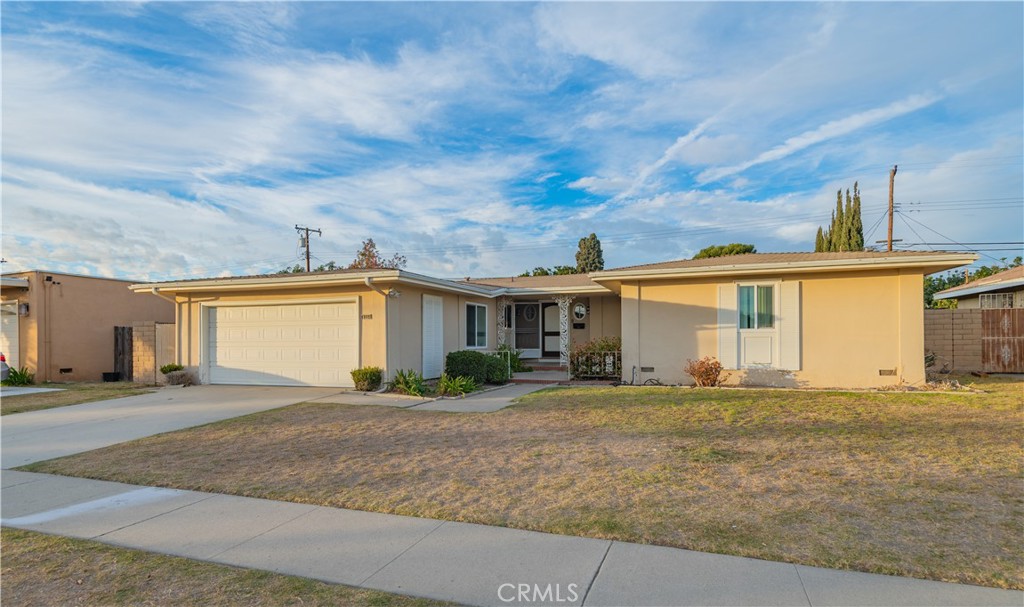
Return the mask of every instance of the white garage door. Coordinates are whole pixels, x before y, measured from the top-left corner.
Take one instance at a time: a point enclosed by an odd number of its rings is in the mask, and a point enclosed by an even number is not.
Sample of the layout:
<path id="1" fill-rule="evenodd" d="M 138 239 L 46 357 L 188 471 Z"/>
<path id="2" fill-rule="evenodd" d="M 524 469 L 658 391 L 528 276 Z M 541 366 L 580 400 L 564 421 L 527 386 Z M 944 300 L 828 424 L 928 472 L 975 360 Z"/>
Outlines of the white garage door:
<path id="1" fill-rule="evenodd" d="M 212 307 L 209 312 L 208 353 L 210 383 L 217 384 L 330 386 L 353 387 L 350 371 L 359 366 L 358 319 L 356 303 L 326 303 L 321 304 L 232 306 Z"/>

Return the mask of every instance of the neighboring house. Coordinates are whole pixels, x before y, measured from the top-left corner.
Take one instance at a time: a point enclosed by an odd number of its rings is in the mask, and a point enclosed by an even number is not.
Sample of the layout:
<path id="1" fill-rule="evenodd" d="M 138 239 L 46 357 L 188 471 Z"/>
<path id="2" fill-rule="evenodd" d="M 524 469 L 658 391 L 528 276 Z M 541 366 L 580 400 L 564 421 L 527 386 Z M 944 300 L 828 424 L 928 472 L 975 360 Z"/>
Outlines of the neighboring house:
<path id="1" fill-rule="evenodd" d="M 570 345 L 599 337 L 622 337 L 623 380 L 636 382 L 693 383 L 682 370 L 687 360 L 712 355 L 733 371 L 733 383 L 830 387 L 864 387 L 923 382 L 923 276 L 974 262 L 978 256 L 964 253 L 862 252 L 754 254 L 636 266 L 581 275 L 449 280 L 398 270 L 358 270 L 203 279 L 132 285 L 133 291 L 170 297 L 176 301 L 178 363 L 196 369 L 203 383 L 351 386 L 350 370 L 362 366 L 382 366 L 389 378 L 398 369 L 415 369 L 428 378 L 440 376 L 447 352 L 465 349 L 492 351 L 504 343 L 523 351 L 525 358 L 558 358 L 564 366 Z"/>
<path id="2" fill-rule="evenodd" d="M 1024 308 L 1024 266 L 1018 266 L 995 274 L 968 282 L 962 285 L 941 291 L 933 295 L 934 300 L 956 300 L 958 309 L 993 309 Z"/>
<path id="3" fill-rule="evenodd" d="M 114 327 L 129 326 L 138 321 L 174 322 L 174 307 L 169 301 L 150 295 L 141 298 L 127 288 L 134 281 L 128 281 L 40 271 L 27 271 L 1 275 L 0 280 L 0 350 L 4 352 L 11 367 L 18 368 L 25 367 L 39 381 L 100 381 L 103 373 L 114 370 Z"/>

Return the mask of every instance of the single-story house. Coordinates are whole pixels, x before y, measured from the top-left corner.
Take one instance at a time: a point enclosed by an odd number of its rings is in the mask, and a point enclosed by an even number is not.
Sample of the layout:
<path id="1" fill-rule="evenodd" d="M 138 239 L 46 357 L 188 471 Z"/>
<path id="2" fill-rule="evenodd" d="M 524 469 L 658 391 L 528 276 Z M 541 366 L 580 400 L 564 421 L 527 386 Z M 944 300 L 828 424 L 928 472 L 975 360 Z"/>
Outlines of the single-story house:
<path id="1" fill-rule="evenodd" d="M 0 275 L 0 348 L 12 368 L 25 368 L 35 376 L 36 381 L 100 381 L 104 373 L 114 371 L 115 326 L 129 326 L 140 321 L 174 322 L 175 307 L 170 301 L 150 295 L 140 297 L 126 288 L 137 281 L 130 281 L 33 270 Z"/>
<path id="2" fill-rule="evenodd" d="M 622 380 L 636 382 L 693 383 L 683 369 L 686 361 L 712 355 L 733 372 L 731 382 L 818 387 L 871 387 L 924 381 L 923 276 L 974 262 L 975 254 L 931 252 L 854 252 L 846 253 L 766 253 L 660 263 L 576 275 L 449 280 L 398 270 L 357 270 L 202 279 L 131 285 L 132 291 L 174 299 L 177 326 L 177 362 L 196 370 L 203 383 L 351 386 L 350 370 L 363 366 L 380 366 L 390 378 L 397 369 L 414 369 L 428 378 L 440 376 L 447 352 L 464 349 L 492 351 L 504 344 L 522 351 L 525 359 L 556 359 L 564 366 L 571 345 L 600 337 L 622 337 Z"/>
<path id="3" fill-rule="evenodd" d="M 1018 266 L 989 276 L 971 281 L 959 286 L 949 288 L 932 295 L 935 300 L 956 300 L 958 309 L 993 309 L 1024 308 L 1024 266 Z"/>

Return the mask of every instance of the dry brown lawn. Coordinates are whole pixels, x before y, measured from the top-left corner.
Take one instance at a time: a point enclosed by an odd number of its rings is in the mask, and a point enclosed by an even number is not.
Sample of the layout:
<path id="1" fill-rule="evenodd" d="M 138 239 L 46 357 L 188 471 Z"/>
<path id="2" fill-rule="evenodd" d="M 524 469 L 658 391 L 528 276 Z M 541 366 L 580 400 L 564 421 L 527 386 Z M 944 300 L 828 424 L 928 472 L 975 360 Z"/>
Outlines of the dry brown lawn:
<path id="1" fill-rule="evenodd" d="M 114 547 L 92 541 L 76 540 L 5 528 L 2 532 L 3 561 L 2 566 L 2 592 L 5 605 L 178 605 L 233 606 L 237 605 L 354 606 L 434 607 L 451 604 L 331 584 L 290 576 L 250 570 Z"/>
<path id="2" fill-rule="evenodd" d="M 12 396 L 4 396 L 0 401 L 0 415 L 19 413 L 124 397 L 147 393 L 153 390 L 151 386 L 129 382 L 111 382 L 107 383 L 47 383 L 32 387 L 61 389 L 61 392 L 50 392 Z"/>
<path id="3" fill-rule="evenodd" d="M 798 563 L 1003 587 L 1024 588 L 1024 485 L 1022 481 L 1022 422 L 1024 418 L 1024 382 L 990 379 L 983 386 L 987 393 L 860 393 L 659 388 L 578 388 L 551 390 L 529 395 L 518 406 L 491 414 L 453 414 L 375 407 L 308 403 L 28 466 L 32 470 L 145 484 L 192 489 L 664 545 Z"/>

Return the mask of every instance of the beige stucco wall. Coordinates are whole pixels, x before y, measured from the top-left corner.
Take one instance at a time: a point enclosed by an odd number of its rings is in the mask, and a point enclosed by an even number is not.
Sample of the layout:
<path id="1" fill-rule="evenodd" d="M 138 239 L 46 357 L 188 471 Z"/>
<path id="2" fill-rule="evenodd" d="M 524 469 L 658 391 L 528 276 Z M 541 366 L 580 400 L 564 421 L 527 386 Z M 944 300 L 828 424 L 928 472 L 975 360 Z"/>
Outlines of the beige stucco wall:
<path id="1" fill-rule="evenodd" d="M 103 372 L 113 371 L 114 326 L 130 326 L 136 321 L 150 320 L 171 323 L 174 319 L 174 305 L 153 295 L 136 295 L 129 290 L 130 281 L 126 281 L 33 271 L 6 275 L 29 280 L 29 289 L 4 288 L 0 294 L 0 300 L 29 303 L 29 316 L 19 317 L 20 364 L 36 375 L 36 381 L 101 381 Z M 53 282 L 44 281 L 47 276 L 53 276 Z M 60 373 L 59 369 L 72 369 L 67 373 Z"/>
<path id="2" fill-rule="evenodd" d="M 397 298 L 391 300 L 398 313 L 392 316 L 392 328 L 389 337 L 393 369 L 411 369 L 421 373 L 423 369 L 422 315 L 423 295 L 427 294 L 442 297 L 442 322 L 444 351 L 445 357 L 449 352 L 466 349 L 466 318 L 465 307 L 467 303 L 475 303 L 487 306 L 488 329 L 487 334 L 487 351 L 497 348 L 497 338 L 495 308 L 495 301 L 487 298 L 449 293 L 400 285 L 397 290 L 402 294 Z"/>
<path id="3" fill-rule="evenodd" d="M 581 344 L 596 338 L 621 336 L 621 304 L 618 295 L 596 295 L 575 298 L 570 306 L 570 335 L 571 345 Z M 577 321 L 572 316 L 572 308 L 577 302 L 581 302 L 588 306 L 588 313 L 582 322 L 585 327 L 581 329 L 572 328 Z"/>
<path id="4" fill-rule="evenodd" d="M 199 370 L 204 359 L 201 355 L 202 311 L 204 305 L 215 305 L 219 303 L 249 303 L 293 301 L 314 301 L 347 298 L 357 298 L 361 314 L 360 337 L 360 366 L 378 366 L 387 369 L 386 328 L 387 317 L 385 297 L 368 288 L 363 286 L 335 287 L 208 292 L 177 295 L 177 362 L 184 366 Z"/>
<path id="5" fill-rule="evenodd" d="M 731 383 L 771 383 L 811 387 L 875 387 L 903 382 L 915 385 L 924 381 L 923 305 L 922 300 L 923 275 L 919 272 L 884 271 L 787 275 L 784 279 L 801 281 L 801 368 L 789 377 L 756 371 L 732 371 Z M 685 281 L 652 281 L 628 283 L 622 285 L 622 323 L 624 380 L 631 380 L 633 366 L 637 367 L 639 382 L 655 377 L 666 383 L 693 383 L 682 370 L 686 360 L 718 355 L 718 288 L 723 279 L 694 279 Z M 736 277 L 730 277 L 728 282 L 750 280 L 761 282 L 782 281 L 783 277 Z M 896 376 L 879 375 L 881 369 L 896 369 Z M 640 372 L 640 367 L 654 367 L 654 372 Z"/>

